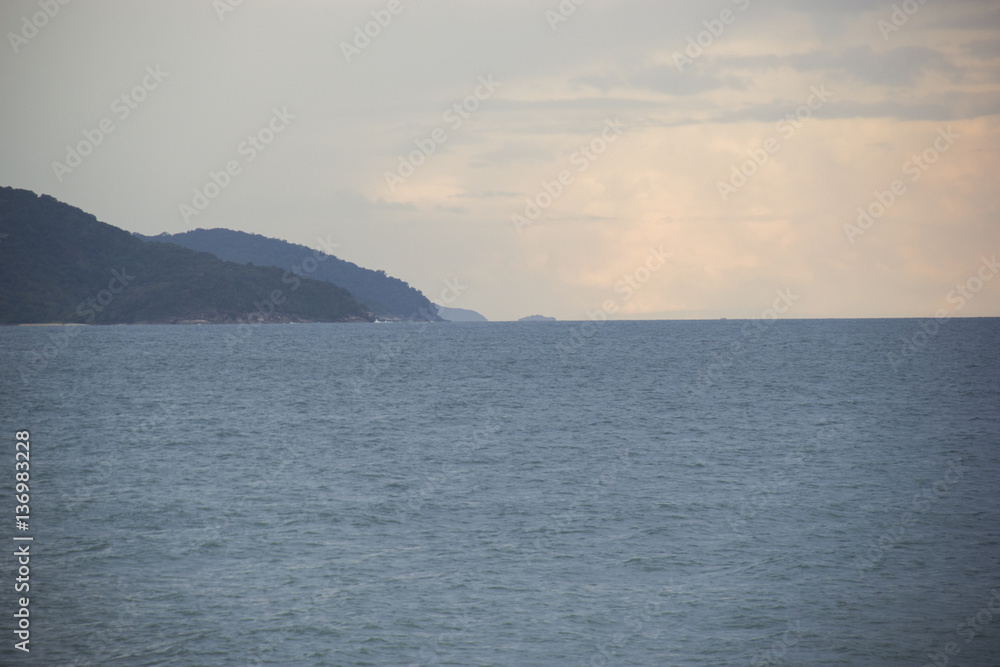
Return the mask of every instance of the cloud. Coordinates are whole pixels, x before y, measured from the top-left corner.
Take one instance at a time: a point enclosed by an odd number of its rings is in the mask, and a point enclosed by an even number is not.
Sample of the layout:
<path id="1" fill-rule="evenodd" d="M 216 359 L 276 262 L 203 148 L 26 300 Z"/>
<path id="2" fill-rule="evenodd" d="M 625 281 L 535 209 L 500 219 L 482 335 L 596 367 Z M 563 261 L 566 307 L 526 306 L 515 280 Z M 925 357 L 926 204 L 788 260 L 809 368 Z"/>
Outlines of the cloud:
<path id="1" fill-rule="evenodd" d="M 613 90 L 622 91 L 638 88 L 673 96 L 686 96 L 695 95 L 722 88 L 745 89 L 745 82 L 737 77 L 724 78 L 711 74 L 699 76 L 681 72 L 673 65 L 654 65 L 626 77 L 611 75 L 588 75 L 575 78 L 573 82 L 594 88 L 606 94 Z"/>
<path id="2" fill-rule="evenodd" d="M 912 86 L 929 73 L 944 73 L 953 78 L 960 78 L 961 71 L 939 52 L 925 47 L 901 47 L 877 52 L 869 45 L 846 49 L 838 54 L 829 50 L 819 50 L 783 55 L 768 54 L 764 55 L 728 56 L 715 59 L 715 66 L 723 70 L 731 70 L 757 72 L 769 69 L 787 68 L 800 72 L 817 73 L 826 79 L 847 77 L 866 84 L 895 87 Z"/>
<path id="3" fill-rule="evenodd" d="M 1000 166 L 1000 38 L 1000 6 L 975 0 L 927 3 L 886 40 L 876 23 L 891 16 L 893 0 L 781 0 L 753 3 L 682 73 L 670 57 L 732 2 L 696 3 L 678 0 L 613 0 L 585 3 L 553 32 L 544 15 L 557 1 L 461 2 L 442 0 L 404 3 L 405 9 L 349 64 L 339 50 L 375 6 L 293 0 L 281 3 L 243 3 L 222 22 L 205 2 L 117 3 L 98 0 L 66 8 L 18 53 L 0 59 L 7 101 L 0 139 L 0 182 L 50 194 L 125 228 L 146 233 L 183 231 L 176 206 L 235 156 L 239 142 L 266 123 L 273 106 L 286 106 L 297 116 L 289 129 L 257 156 L 197 220 L 198 226 L 237 228 L 308 244 L 328 235 L 341 243 L 345 259 L 394 274 L 433 295 L 454 275 L 471 285 L 456 306 L 474 308 L 494 319 L 514 319 L 534 311 L 572 319 L 597 306 L 622 274 L 634 269 L 651 243 L 675 249 L 674 259 L 628 303 L 629 317 L 684 313 L 711 316 L 755 315 L 785 286 L 803 290 L 802 316 L 925 315 L 984 248 L 1000 248 L 1000 197 L 993 181 Z M 841 227 L 901 172 L 901 165 L 950 123 L 964 136 L 855 246 L 848 243 Z M 51 162 L 84 136 L 146 67 L 160 63 L 171 77 L 61 183 L 52 176 Z M 775 123 L 804 104 L 813 86 L 825 86 L 835 94 L 770 156 L 734 197 L 722 202 L 716 184 L 775 132 Z M 518 235 L 509 217 L 567 168 L 574 178 L 529 229 Z M 403 184 L 390 191 L 384 175 L 437 127 L 447 128 L 448 137 Z M 618 116 L 630 125 L 619 141 L 580 172 L 570 156 L 598 136 L 606 119 Z M 457 128 L 445 122 L 442 113 L 474 92 L 479 77 L 491 75 L 503 85 Z M 16 27 L 36 2 L 0 2 L 0 24 Z M 1000 314 L 1000 297 L 983 291 L 967 314 Z"/>
<path id="4" fill-rule="evenodd" d="M 996 39 L 982 39 L 969 42 L 963 45 L 963 50 L 974 57 L 983 60 L 993 60 L 1000 59 L 1000 40 Z"/>

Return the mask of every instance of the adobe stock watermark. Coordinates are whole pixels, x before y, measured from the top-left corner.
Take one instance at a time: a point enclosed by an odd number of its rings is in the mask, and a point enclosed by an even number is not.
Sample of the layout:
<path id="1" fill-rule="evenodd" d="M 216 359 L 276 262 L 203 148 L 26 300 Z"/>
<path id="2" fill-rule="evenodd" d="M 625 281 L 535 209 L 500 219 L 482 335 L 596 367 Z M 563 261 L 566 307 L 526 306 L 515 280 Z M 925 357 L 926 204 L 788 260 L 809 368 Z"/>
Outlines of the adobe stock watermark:
<path id="1" fill-rule="evenodd" d="M 853 245 L 857 237 L 862 235 L 876 223 L 901 196 L 908 192 L 906 184 L 900 179 L 895 179 L 886 191 L 874 191 L 874 200 L 865 207 L 858 207 L 858 216 L 855 224 L 845 223 L 843 228 L 849 242 Z M 901 166 L 902 174 L 908 176 L 911 183 L 916 183 L 931 166 L 937 162 L 941 155 L 947 152 L 961 136 L 950 126 L 940 129 L 932 144 L 918 154 L 915 154 Z"/>
<path id="2" fill-rule="evenodd" d="M 775 137 L 768 137 L 760 147 L 748 150 L 749 159 L 737 165 L 732 165 L 729 182 L 717 181 L 717 189 L 723 202 L 727 201 L 730 195 L 736 192 L 748 182 L 769 159 L 773 155 L 780 151 L 781 145 Z M 818 89 L 814 85 L 810 89 L 810 94 L 804 103 L 776 122 L 775 129 L 780 132 L 785 140 L 790 139 L 805 122 L 812 117 L 814 111 L 820 110 L 833 94 L 825 88 L 825 84 L 821 84 Z"/>
<path id="3" fill-rule="evenodd" d="M 1000 615 L 1000 591 L 996 588 L 992 588 L 988 600 L 974 615 L 967 617 L 965 621 L 958 623 L 955 628 L 955 633 L 967 644 L 984 632 L 985 628 L 994 620 L 994 614 Z M 940 652 L 927 651 L 928 662 L 923 667 L 949 667 L 952 663 L 952 657 L 957 656 L 961 653 L 962 645 L 953 641 L 948 641 Z"/>
<path id="4" fill-rule="evenodd" d="M 891 352 L 887 353 L 888 362 L 897 373 L 901 364 L 914 356 L 940 332 L 942 326 L 948 322 L 959 312 L 983 289 L 984 285 L 995 277 L 1000 270 L 995 254 L 992 258 L 982 257 L 980 266 L 976 273 L 957 285 L 945 297 L 947 303 L 955 306 L 952 314 L 943 308 L 935 311 L 933 319 L 924 320 L 920 324 L 920 329 L 910 336 L 900 338 L 902 344 L 898 354 Z"/>
<path id="5" fill-rule="evenodd" d="M 558 28 L 560 24 L 565 22 L 576 12 L 578 7 L 584 4 L 587 0 L 561 0 L 555 10 L 551 9 L 546 10 L 545 17 L 552 31 L 555 32 Z"/>
<path id="6" fill-rule="evenodd" d="M 445 128 L 437 126 L 426 138 L 413 140 L 417 150 L 411 151 L 407 156 L 399 155 L 397 168 L 394 172 L 387 171 L 383 173 L 390 192 L 395 192 L 396 187 L 404 183 L 406 179 L 413 175 L 418 168 L 425 164 L 429 157 L 437 152 L 438 146 L 443 144 L 450 138 Z M 492 75 L 478 77 L 479 84 L 472 94 L 453 104 L 442 115 L 442 119 L 453 131 L 457 131 L 480 107 L 482 103 L 489 99 L 501 84 L 494 81 Z"/>
<path id="7" fill-rule="evenodd" d="M 648 256 L 642 264 L 616 282 L 613 288 L 619 298 L 607 298 L 598 310 L 586 310 L 588 320 L 574 326 L 565 340 L 556 343 L 556 350 L 564 363 L 568 360 L 568 356 L 579 350 L 589 338 L 595 334 L 599 325 L 607 321 L 610 316 L 618 313 L 623 306 L 629 302 L 637 291 L 652 278 L 652 274 L 664 266 L 673 253 L 664 251 L 662 245 L 658 248 L 650 247 Z"/>
<path id="8" fill-rule="evenodd" d="M 923 5 L 927 4 L 928 0 L 905 0 L 901 5 L 893 4 L 891 13 L 888 20 L 880 18 L 876 24 L 882 36 L 884 41 L 888 41 L 891 34 L 900 30 L 909 20 L 912 16 L 916 14 Z"/>
<path id="9" fill-rule="evenodd" d="M 702 22 L 706 29 L 688 37 L 687 46 L 682 53 L 678 51 L 673 52 L 672 57 L 675 67 L 682 73 L 687 65 L 693 65 L 694 61 L 703 55 L 706 49 L 710 48 L 723 33 L 728 26 L 736 22 L 738 15 L 728 8 L 727 8 L 722 10 L 717 18 L 707 19 Z M 750 6 L 750 0 L 730 0 L 737 6 L 740 11 L 744 11 Z"/>
<path id="10" fill-rule="evenodd" d="M 192 217 L 197 216 L 209 206 L 210 202 L 218 197 L 231 183 L 234 177 L 242 173 L 244 166 L 252 162 L 288 127 L 295 116 L 287 111 L 287 106 L 281 109 L 273 108 L 271 119 L 254 134 L 249 135 L 236 146 L 236 153 L 244 158 L 242 163 L 236 159 L 228 160 L 221 171 L 208 171 L 209 180 L 201 187 L 195 187 L 190 205 L 186 202 L 179 204 L 179 212 L 184 222 L 189 223 Z"/>
<path id="11" fill-rule="evenodd" d="M 68 4 L 71 0 L 39 0 L 37 4 L 41 11 L 35 12 L 30 18 L 26 16 L 22 17 L 20 29 L 17 33 L 8 31 L 8 39 L 15 54 L 19 53 L 20 49 L 36 36 L 41 29 L 48 25 L 49 21 L 59 13 L 62 7 Z"/>
<path id="12" fill-rule="evenodd" d="M 404 8 L 401 0 L 389 0 L 385 8 L 371 11 L 373 20 L 367 22 L 362 26 L 355 27 L 353 40 L 351 42 L 341 41 L 339 45 L 342 53 L 349 64 L 353 58 L 359 55 L 371 45 L 372 41 L 380 35 L 392 22 L 394 17 L 400 14 Z"/>
<path id="13" fill-rule="evenodd" d="M 112 276 L 105 287 L 80 302 L 75 311 L 76 315 L 84 319 L 84 324 L 91 324 L 129 285 L 136 277 L 127 273 L 124 266 L 120 271 L 113 269 L 109 270 Z M 72 324 L 61 326 L 57 333 L 49 335 L 49 343 L 27 353 L 27 360 L 30 365 L 21 370 L 21 379 L 25 382 L 29 381 L 31 373 L 40 373 L 64 350 L 80 332 L 83 327 Z"/>
<path id="14" fill-rule="evenodd" d="M 276 288 L 270 292 L 265 299 L 253 303 L 256 310 L 248 315 L 245 321 L 239 321 L 235 334 L 226 334 L 224 339 L 227 345 L 228 352 L 232 352 L 236 345 L 246 340 L 251 334 L 254 328 L 266 322 L 276 311 L 278 306 L 285 302 L 287 298 L 283 289 Z M 282 284 L 290 285 L 289 292 L 295 292 L 301 285 L 303 278 L 316 271 L 321 263 L 333 256 L 331 251 L 339 248 L 339 244 L 330 241 L 329 235 L 327 239 L 317 238 L 317 242 L 324 250 L 314 250 L 312 257 L 307 257 L 299 264 L 294 265 L 291 269 L 284 272 L 281 279 Z"/>
<path id="15" fill-rule="evenodd" d="M 96 128 L 82 130 L 83 139 L 73 145 L 66 145 L 66 154 L 63 162 L 53 161 L 51 165 L 55 176 L 60 183 L 67 174 L 71 173 L 83 163 L 84 158 L 91 155 L 116 128 L 115 120 L 109 117 L 104 117 L 98 123 Z M 158 65 L 145 67 L 146 74 L 139 83 L 126 92 L 115 98 L 109 108 L 119 122 L 125 121 L 170 74 L 165 72 Z"/>
<path id="16" fill-rule="evenodd" d="M 510 219 L 518 233 L 522 233 L 524 227 L 532 224 L 564 193 L 566 188 L 575 181 L 575 175 L 568 169 L 563 169 L 553 181 L 543 181 L 541 190 L 534 198 L 525 198 L 525 207 L 522 215 L 516 212 L 511 214 Z M 617 117 L 613 120 L 606 118 L 602 132 L 587 143 L 580 146 L 570 157 L 570 163 L 581 173 L 585 172 L 598 158 L 606 152 L 611 144 L 615 143 L 629 126 Z"/>
<path id="17" fill-rule="evenodd" d="M 238 7 L 242 5 L 243 0 L 213 0 L 212 6 L 215 11 L 220 22 L 226 19 L 227 14 L 234 12 Z"/>

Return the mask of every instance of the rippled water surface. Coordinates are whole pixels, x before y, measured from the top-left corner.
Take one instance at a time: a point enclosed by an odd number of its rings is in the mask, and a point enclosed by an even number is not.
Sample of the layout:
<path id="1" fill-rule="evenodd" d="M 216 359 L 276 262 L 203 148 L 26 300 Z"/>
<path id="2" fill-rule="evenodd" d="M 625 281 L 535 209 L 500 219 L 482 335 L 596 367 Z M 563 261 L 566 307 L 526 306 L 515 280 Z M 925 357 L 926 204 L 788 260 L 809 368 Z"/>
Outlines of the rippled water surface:
<path id="1" fill-rule="evenodd" d="M 9 480 L 13 478 L 13 431 L 31 430 L 31 665 L 843 665 L 1000 665 L 1000 320 L 954 320 L 921 337 L 919 320 L 779 321 L 760 327 L 741 321 L 606 323 L 199 326 L 0 327 L 0 401 Z M 0 606 L 9 620 L 15 608 L 13 556 L 3 557 Z M 19 661 L 8 622 L 0 663 Z M 14 498 L 8 497 L 8 545 L 13 534 Z"/>

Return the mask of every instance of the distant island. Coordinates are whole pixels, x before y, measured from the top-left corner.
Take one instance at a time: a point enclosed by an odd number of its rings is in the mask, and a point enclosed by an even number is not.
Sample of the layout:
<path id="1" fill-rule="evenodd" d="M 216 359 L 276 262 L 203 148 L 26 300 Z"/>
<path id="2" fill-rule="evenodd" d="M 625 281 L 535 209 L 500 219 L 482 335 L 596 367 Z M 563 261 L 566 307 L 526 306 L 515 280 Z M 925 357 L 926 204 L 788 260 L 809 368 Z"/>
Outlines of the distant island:
<path id="1" fill-rule="evenodd" d="M 308 277 L 312 272 L 226 261 L 206 252 L 200 252 L 171 243 L 148 242 L 51 197 L 9 187 L 0 187 L 0 324 L 247 323 L 272 322 L 373 322 L 377 315 L 341 286 Z M 382 283 L 387 300 L 378 304 L 379 312 L 437 320 L 433 304 L 403 282 L 373 270 L 373 283 Z M 392 301 L 390 295 L 409 297 L 409 301 Z M 425 300 L 428 307 L 421 314 L 419 307 Z"/>
<path id="2" fill-rule="evenodd" d="M 541 315 L 532 315 L 518 319 L 518 322 L 554 322 L 558 320 L 553 317 L 549 317 Z"/>
<path id="3" fill-rule="evenodd" d="M 364 268 L 323 251 L 265 236 L 226 229 L 201 229 L 175 234 L 164 233 L 157 236 L 135 235 L 143 240 L 176 244 L 197 251 L 210 253 L 223 260 L 259 266 L 273 266 L 300 276 L 335 284 L 349 291 L 352 297 L 382 320 L 438 320 L 433 304 L 419 291 L 400 279 L 386 275 L 385 271 Z"/>
<path id="4" fill-rule="evenodd" d="M 449 322 L 488 322 L 487 318 L 474 310 L 459 308 L 453 308 L 442 306 L 435 304 L 438 316 L 442 319 Z"/>

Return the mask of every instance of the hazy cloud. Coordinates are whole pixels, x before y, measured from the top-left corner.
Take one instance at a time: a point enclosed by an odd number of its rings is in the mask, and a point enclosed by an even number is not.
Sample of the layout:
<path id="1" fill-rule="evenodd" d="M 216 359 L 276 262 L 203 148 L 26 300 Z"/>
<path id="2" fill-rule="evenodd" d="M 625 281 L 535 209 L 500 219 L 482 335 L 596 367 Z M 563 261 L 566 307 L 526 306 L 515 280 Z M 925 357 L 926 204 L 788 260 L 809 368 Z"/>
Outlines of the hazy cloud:
<path id="1" fill-rule="evenodd" d="M 1000 250 L 1000 196 L 993 183 L 1000 163 L 999 5 L 974 1 L 929 2 L 887 34 L 878 22 L 893 21 L 893 1 L 695 2 L 668 0 L 613 0 L 584 3 L 553 30 L 545 12 L 559 3 L 528 0 L 464 3 L 442 0 L 408 1 L 386 26 L 369 26 L 384 1 L 243 3 L 221 17 L 208 2 L 126 3 L 107 0 L 68 4 L 28 38 L 19 33 L 38 7 L 34 0 L 0 4 L 0 31 L 7 35 L 0 65 L 6 100 L 0 111 L 0 182 L 53 195 L 110 223 L 146 234 L 225 226 L 312 245 L 317 237 L 337 239 L 345 259 L 398 276 L 433 296 L 455 275 L 470 286 L 455 305 L 507 320 L 538 312 L 566 319 L 585 316 L 656 245 L 674 250 L 674 256 L 624 308 L 621 317 L 753 316 L 775 288 L 801 290 L 797 316 L 927 315 L 984 253 Z M 232 160 L 241 170 L 207 208 L 185 221 L 177 209 Z M 896 179 L 907 190 L 852 244 L 843 229 Z M 905 162 L 928 151 L 944 126 L 962 136 L 912 181 Z M 113 125 L 68 174 L 55 170 L 105 119 Z M 170 74 L 123 115 L 121 99 L 141 84 L 149 66 Z M 963 314 L 999 314 L 1000 296 L 990 285 Z M 674 60 L 699 34 L 704 50 L 680 71 Z M 267 131 L 275 108 L 295 116 L 279 134 Z M 831 100 L 803 111 L 814 86 L 832 90 Z M 385 174 L 398 172 L 403 159 L 413 172 L 390 188 Z M 500 83 L 494 92 L 475 98 L 483 76 Z M 628 125 L 619 137 L 603 130 L 610 118 Z M 715 21 L 727 8 L 736 17 L 719 32 Z M 775 150 L 748 166 L 768 139 Z M 519 233 L 511 216 L 534 216 Z M 719 184 L 741 183 L 723 199 Z M 347 62 L 344 44 L 359 50 Z"/>

